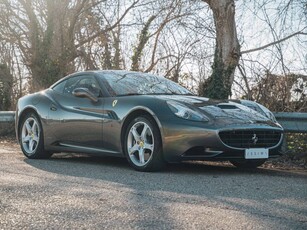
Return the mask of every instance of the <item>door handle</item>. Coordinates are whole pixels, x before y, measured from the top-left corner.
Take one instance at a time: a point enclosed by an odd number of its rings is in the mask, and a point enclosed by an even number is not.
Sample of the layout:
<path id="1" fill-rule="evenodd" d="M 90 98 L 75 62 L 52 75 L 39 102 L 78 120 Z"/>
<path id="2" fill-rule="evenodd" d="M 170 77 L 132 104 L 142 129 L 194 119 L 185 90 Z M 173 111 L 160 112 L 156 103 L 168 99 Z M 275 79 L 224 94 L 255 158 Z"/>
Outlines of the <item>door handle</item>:
<path id="1" fill-rule="evenodd" d="M 50 107 L 51 112 L 52 111 L 56 111 L 57 109 L 57 108 L 53 103 Z"/>

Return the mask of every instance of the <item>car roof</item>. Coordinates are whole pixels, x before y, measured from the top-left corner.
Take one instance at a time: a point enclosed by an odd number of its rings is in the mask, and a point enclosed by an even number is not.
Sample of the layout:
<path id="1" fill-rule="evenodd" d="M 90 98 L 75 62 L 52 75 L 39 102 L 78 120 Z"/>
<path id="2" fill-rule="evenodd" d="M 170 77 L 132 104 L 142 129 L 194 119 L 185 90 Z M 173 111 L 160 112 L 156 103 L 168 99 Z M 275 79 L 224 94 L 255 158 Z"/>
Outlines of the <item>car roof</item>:
<path id="1" fill-rule="evenodd" d="M 88 70 L 86 71 L 78 72 L 71 74 L 74 75 L 72 74 L 87 73 L 99 73 L 97 74 L 102 73 L 102 74 L 105 73 L 110 73 L 125 74 L 130 74 L 128 73 L 134 74 L 132 73 L 137 74 L 149 74 L 147 73 L 139 72 L 135 71 L 121 70 Z"/>
<path id="2" fill-rule="evenodd" d="M 102 74 L 113 73 L 121 75 L 130 74 L 142 74 L 146 75 L 150 73 L 137 72 L 137 71 L 119 70 L 87 70 L 85 71 L 81 71 L 72 73 L 60 79 L 50 86 L 49 88 L 52 88 L 61 82 L 71 77 L 82 74 L 88 74 L 92 73 L 97 74 Z M 159 77 L 158 75 L 157 77 Z"/>
<path id="3" fill-rule="evenodd" d="M 151 75 L 150 73 L 146 73 L 137 71 L 119 70 L 85 70 L 87 71 L 82 71 L 73 73 L 63 78 L 61 79 L 63 79 L 82 74 L 91 74 L 89 73 L 96 74 L 107 74 L 103 76 L 106 77 L 112 77 L 112 75 L 107 75 L 108 73 L 118 75 L 123 75 L 121 76 L 128 74 L 138 74 L 147 75 Z M 163 77 L 156 75 L 154 76 L 159 77 L 163 78 Z"/>

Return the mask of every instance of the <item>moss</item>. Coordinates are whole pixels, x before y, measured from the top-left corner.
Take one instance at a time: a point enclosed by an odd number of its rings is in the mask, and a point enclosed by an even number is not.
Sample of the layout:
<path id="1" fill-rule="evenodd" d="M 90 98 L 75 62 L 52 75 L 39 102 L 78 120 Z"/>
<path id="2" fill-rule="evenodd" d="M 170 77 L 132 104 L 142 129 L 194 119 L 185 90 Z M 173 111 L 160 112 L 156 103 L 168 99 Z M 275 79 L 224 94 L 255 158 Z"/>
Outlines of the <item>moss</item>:
<path id="1" fill-rule="evenodd" d="M 200 90 L 199 95 L 215 99 L 227 99 L 230 95 L 231 97 L 231 89 L 230 78 L 236 66 L 228 66 L 226 70 L 224 64 L 222 61 L 219 54 L 218 53 L 216 49 L 214 58 L 214 62 L 212 66 L 213 71 L 211 76 L 206 80 L 200 88 Z"/>
<path id="2" fill-rule="evenodd" d="M 40 88 L 44 88 L 48 87 L 57 80 L 62 77 L 66 74 L 67 60 L 72 54 L 72 50 L 67 47 L 63 53 L 58 55 L 52 55 L 53 51 L 54 33 L 54 23 L 51 19 L 47 21 L 47 27 L 42 37 L 37 34 L 36 45 L 36 51 L 33 62 L 32 61 L 31 68 L 33 76 L 33 81 L 35 81 L 35 86 L 38 86 Z"/>
<path id="3" fill-rule="evenodd" d="M 143 50 L 150 37 L 149 34 L 149 28 L 151 24 L 156 17 L 157 16 L 151 16 L 146 23 L 140 33 L 138 37 L 138 45 L 134 47 L 133 51 L 132 60 L 131 70 L 134 71 L 139 71 L 139 64 L 141 60 L 141 55 L 142 57 Z"/>
<path id="4" fill-rule="evenodd" d="M 11 108 L 12 102 L 12 95 L 13 79 L 13 75 L 11 74 L 9 69 L 7 65 L 5 64 L 0 64 L 0 110 L 8 110 Z"/>

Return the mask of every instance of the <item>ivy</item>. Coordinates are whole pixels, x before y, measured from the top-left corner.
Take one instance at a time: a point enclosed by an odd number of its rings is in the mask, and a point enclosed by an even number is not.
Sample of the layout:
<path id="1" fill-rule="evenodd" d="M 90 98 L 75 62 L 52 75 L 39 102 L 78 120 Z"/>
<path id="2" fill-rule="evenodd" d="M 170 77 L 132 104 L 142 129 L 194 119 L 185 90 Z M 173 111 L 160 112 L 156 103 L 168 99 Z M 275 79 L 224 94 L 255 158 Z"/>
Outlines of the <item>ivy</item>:
<path id="1" fill-rule="evenodd" d="M 212 66 L 212 70 L 213 70 L 212 74 L 201 86 L 199 91 L 199 95 L 214 99 L 228 99 L 229 96 L 231 96 L 231 89 L 230 78 L 235 68 L 235 66 L 228 66 L 225 70 L 225 66 L 218 53 L 217 49 L 215 52 L 214 61 Z"/>
<path id="2" fill-rule="evenodd" d="M 13 77 L 8 67 L 4 64 L 0 64 L 0 110 L 9 110 L 11 109 L 12 99 L 12 95 Z"/>
<path id="3" fill-rule="evenodd" d="M 54 27 L 51 19 L 48 23 L 46 31 L 42 39 L 38 39 L 37 44 L 37 53 L 32 65 L 33 76 L 38 86 L 45 88 L 49 87 L 50 85 L 60 78 L 63 71 L 63 67 L 64 59 L 60 56 L 52 55 L 52 48 L 54 36 Z"/>
<path id="4" fill-rule="evenodd" d="M 150 25 L 156 17 L 157 16 L 151 16 L 148 20 L 143 28 L 140 33 L 138 37 L 138 45 L 133 48 L 132 62 L 131 69 L 133 71 L 139 71 L 139 66 L 141 59 L 141 55 L 142 57 L 143 50 L 150 37 L 149 34 L 149 29 Z"/>

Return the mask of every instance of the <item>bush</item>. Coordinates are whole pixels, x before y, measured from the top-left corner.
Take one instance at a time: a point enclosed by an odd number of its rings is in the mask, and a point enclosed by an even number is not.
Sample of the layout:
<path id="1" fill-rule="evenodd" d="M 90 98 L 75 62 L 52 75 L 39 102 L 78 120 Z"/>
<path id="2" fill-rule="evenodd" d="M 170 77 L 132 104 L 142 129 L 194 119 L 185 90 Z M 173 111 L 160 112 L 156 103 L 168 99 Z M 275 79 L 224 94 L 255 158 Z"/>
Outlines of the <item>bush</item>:
<path id="1" fill-rule="evenodd" d="M 289 156 L 292 159 L 298 159 L 302 158 L 307 159 L 307 133 L 287 133 L 285 137 L 286 145 L 285 154 Z"/>

